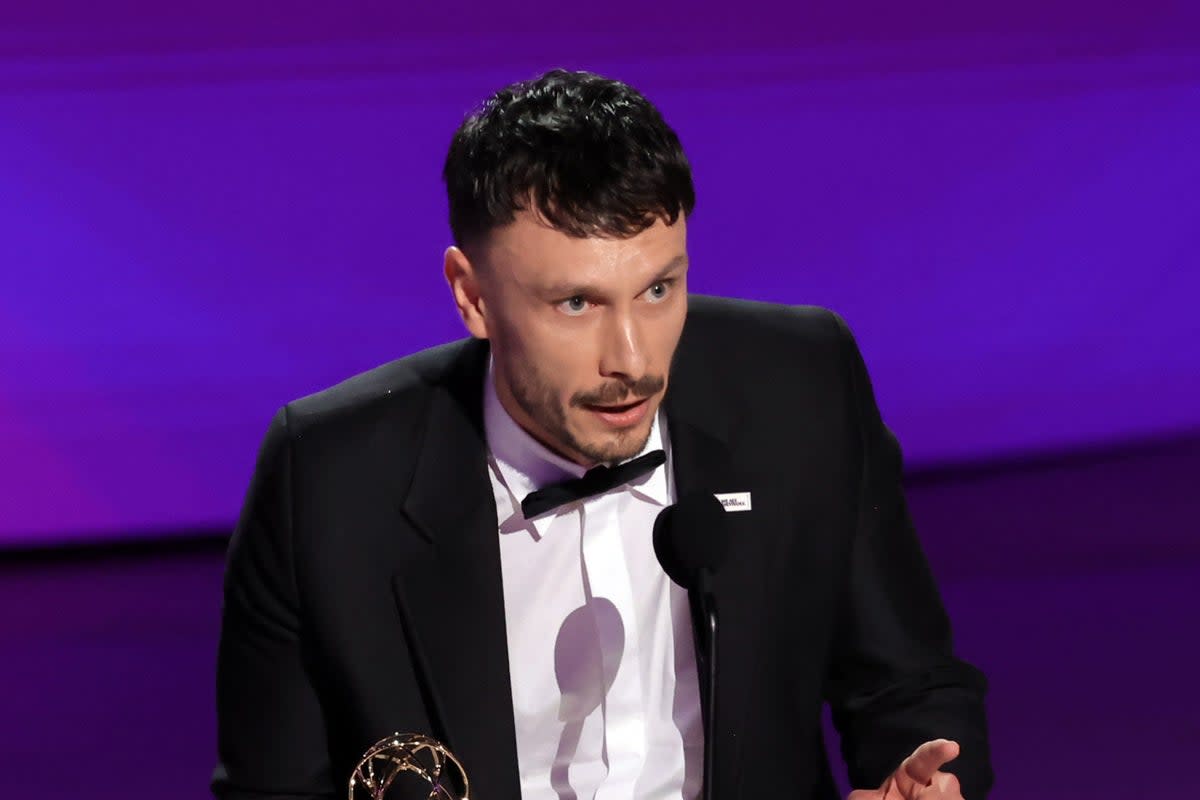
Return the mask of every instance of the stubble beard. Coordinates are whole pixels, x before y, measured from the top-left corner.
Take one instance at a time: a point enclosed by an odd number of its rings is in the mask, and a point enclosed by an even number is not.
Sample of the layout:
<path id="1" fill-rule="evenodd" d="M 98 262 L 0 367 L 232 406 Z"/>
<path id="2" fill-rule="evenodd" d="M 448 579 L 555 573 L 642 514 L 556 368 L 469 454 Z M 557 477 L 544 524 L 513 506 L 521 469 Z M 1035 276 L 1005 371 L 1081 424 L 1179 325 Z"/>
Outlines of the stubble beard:
<path id="1" fill-rule="evenodd" d="M 614 432 L 612 440 L 602 444 L 590 444 L 579 440 L 569 429 L 566 412 L 548 381 L 544 380 L 535 367 L 531 366 L 527 370 L 513 372 L 510 376 L 509 384 L 514 401 L 529 418 L 539 425 L 549 441 L 541 441 L 547 447 L 574 461 L 580 456 L 592 464 L 611 464 L 632 458 L 644 449 L 649 438 L 652 425 L 646 427 L 645 432 L 634 429 Z M 624 399 L 615 385 L 603 391 L 577 394 L 572 398 L 571 405 L 578 406 L 587 403 L 614 403 Z M 648 396 L 660 390 L 665 382 L 659 377 L 647 377 L 624 389 L 625 396 L 634 397 Z"/>

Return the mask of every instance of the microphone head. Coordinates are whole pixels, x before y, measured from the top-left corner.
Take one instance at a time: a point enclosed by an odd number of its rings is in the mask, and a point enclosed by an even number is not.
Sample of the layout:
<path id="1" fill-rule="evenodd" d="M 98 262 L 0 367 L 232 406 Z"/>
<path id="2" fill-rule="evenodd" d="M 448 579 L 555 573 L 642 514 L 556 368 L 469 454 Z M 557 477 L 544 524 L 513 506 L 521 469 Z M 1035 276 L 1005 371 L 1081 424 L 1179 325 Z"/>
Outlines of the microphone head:
<path id="1" fill-rule="evenodd" d="M 674 582 L 687 589 L 695 588 L 700 569 L 714 574 L 723 563 L 728 550 L 727 513 L 713 494 L 695 493 L 686 496 L 677 503 L 664 509 L 656 519 L 653 532 L 653 544 L 656 555 L 663 569 Z"/>

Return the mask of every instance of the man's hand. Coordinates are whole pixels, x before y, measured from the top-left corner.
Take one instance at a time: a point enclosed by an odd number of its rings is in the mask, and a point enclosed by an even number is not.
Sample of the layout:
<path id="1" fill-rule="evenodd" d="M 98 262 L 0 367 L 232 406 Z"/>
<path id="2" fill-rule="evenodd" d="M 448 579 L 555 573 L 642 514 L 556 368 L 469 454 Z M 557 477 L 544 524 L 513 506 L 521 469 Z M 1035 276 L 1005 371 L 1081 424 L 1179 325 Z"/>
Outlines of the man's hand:
<path id="1" fill-rule="evenodd" d="M 951 740 L 939 739 L 922 744 L 887 778 L 878 790 L 854 790 L 846 800 L 954 800 L 963 800 L 957 778 L 952 774 L 939 771 L 941 766 L 957 757 L 959 753 L 959 745 Z"/>

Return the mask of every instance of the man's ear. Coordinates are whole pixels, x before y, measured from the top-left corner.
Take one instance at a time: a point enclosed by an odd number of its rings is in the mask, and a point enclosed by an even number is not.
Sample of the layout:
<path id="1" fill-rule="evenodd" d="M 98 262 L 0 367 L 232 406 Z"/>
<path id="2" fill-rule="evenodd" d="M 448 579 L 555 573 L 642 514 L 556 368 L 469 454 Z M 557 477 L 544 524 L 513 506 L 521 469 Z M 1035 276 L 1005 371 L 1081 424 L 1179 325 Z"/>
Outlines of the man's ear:
<path id="1" fill-rule="evenodd" d="M 478 277 L 474 266 L 463 251 L 454 245 L 445 250 L 444 261 L 444 274 L 452 292 L 456 306 L 465 325 L 472 336 L 482 339 L 489 338 L 487 323 L 486 309 L 481 295 Z"/>

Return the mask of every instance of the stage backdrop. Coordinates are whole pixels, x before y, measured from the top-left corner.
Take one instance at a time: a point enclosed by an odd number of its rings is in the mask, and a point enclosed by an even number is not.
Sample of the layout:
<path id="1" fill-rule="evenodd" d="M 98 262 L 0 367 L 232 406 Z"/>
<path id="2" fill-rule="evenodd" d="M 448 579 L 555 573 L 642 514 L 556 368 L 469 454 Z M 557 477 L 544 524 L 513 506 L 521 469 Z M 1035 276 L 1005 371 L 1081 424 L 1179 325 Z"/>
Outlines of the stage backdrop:
<path id="1" fill-rule="evenodd" d="M 765 6 L 615 3 L 582 10 L 542 1 L 506 11 L 484 2 L 456 6 L 456 20 L 325 4 L 254 5 L 220 2 L 149 9 L 128 0 L 98 7 L 72 2 L 5 13 L 0 48 L 0 547 L 222 527 L 234 520 L 266 422 L 280 404 L 385 361 L 462 334 L 439 271 L 448 237 L 440 167 L 450 135 L 473 104 L 503 84 L 555 66 L 586 68 L 627 80 L 647 93 L 677 129 L 693 163 L 699 199 L 690 227 L 693 291 L 837 308 L 859 334 L 885 415 L 914 466 L 986 460 L 1194 430 L 1200 425 L 1200 200 L 1200 15 L 1194 4 L 1038 3 L 970 11 L 953 4 L 851 4 L 821 11 Z"/>

